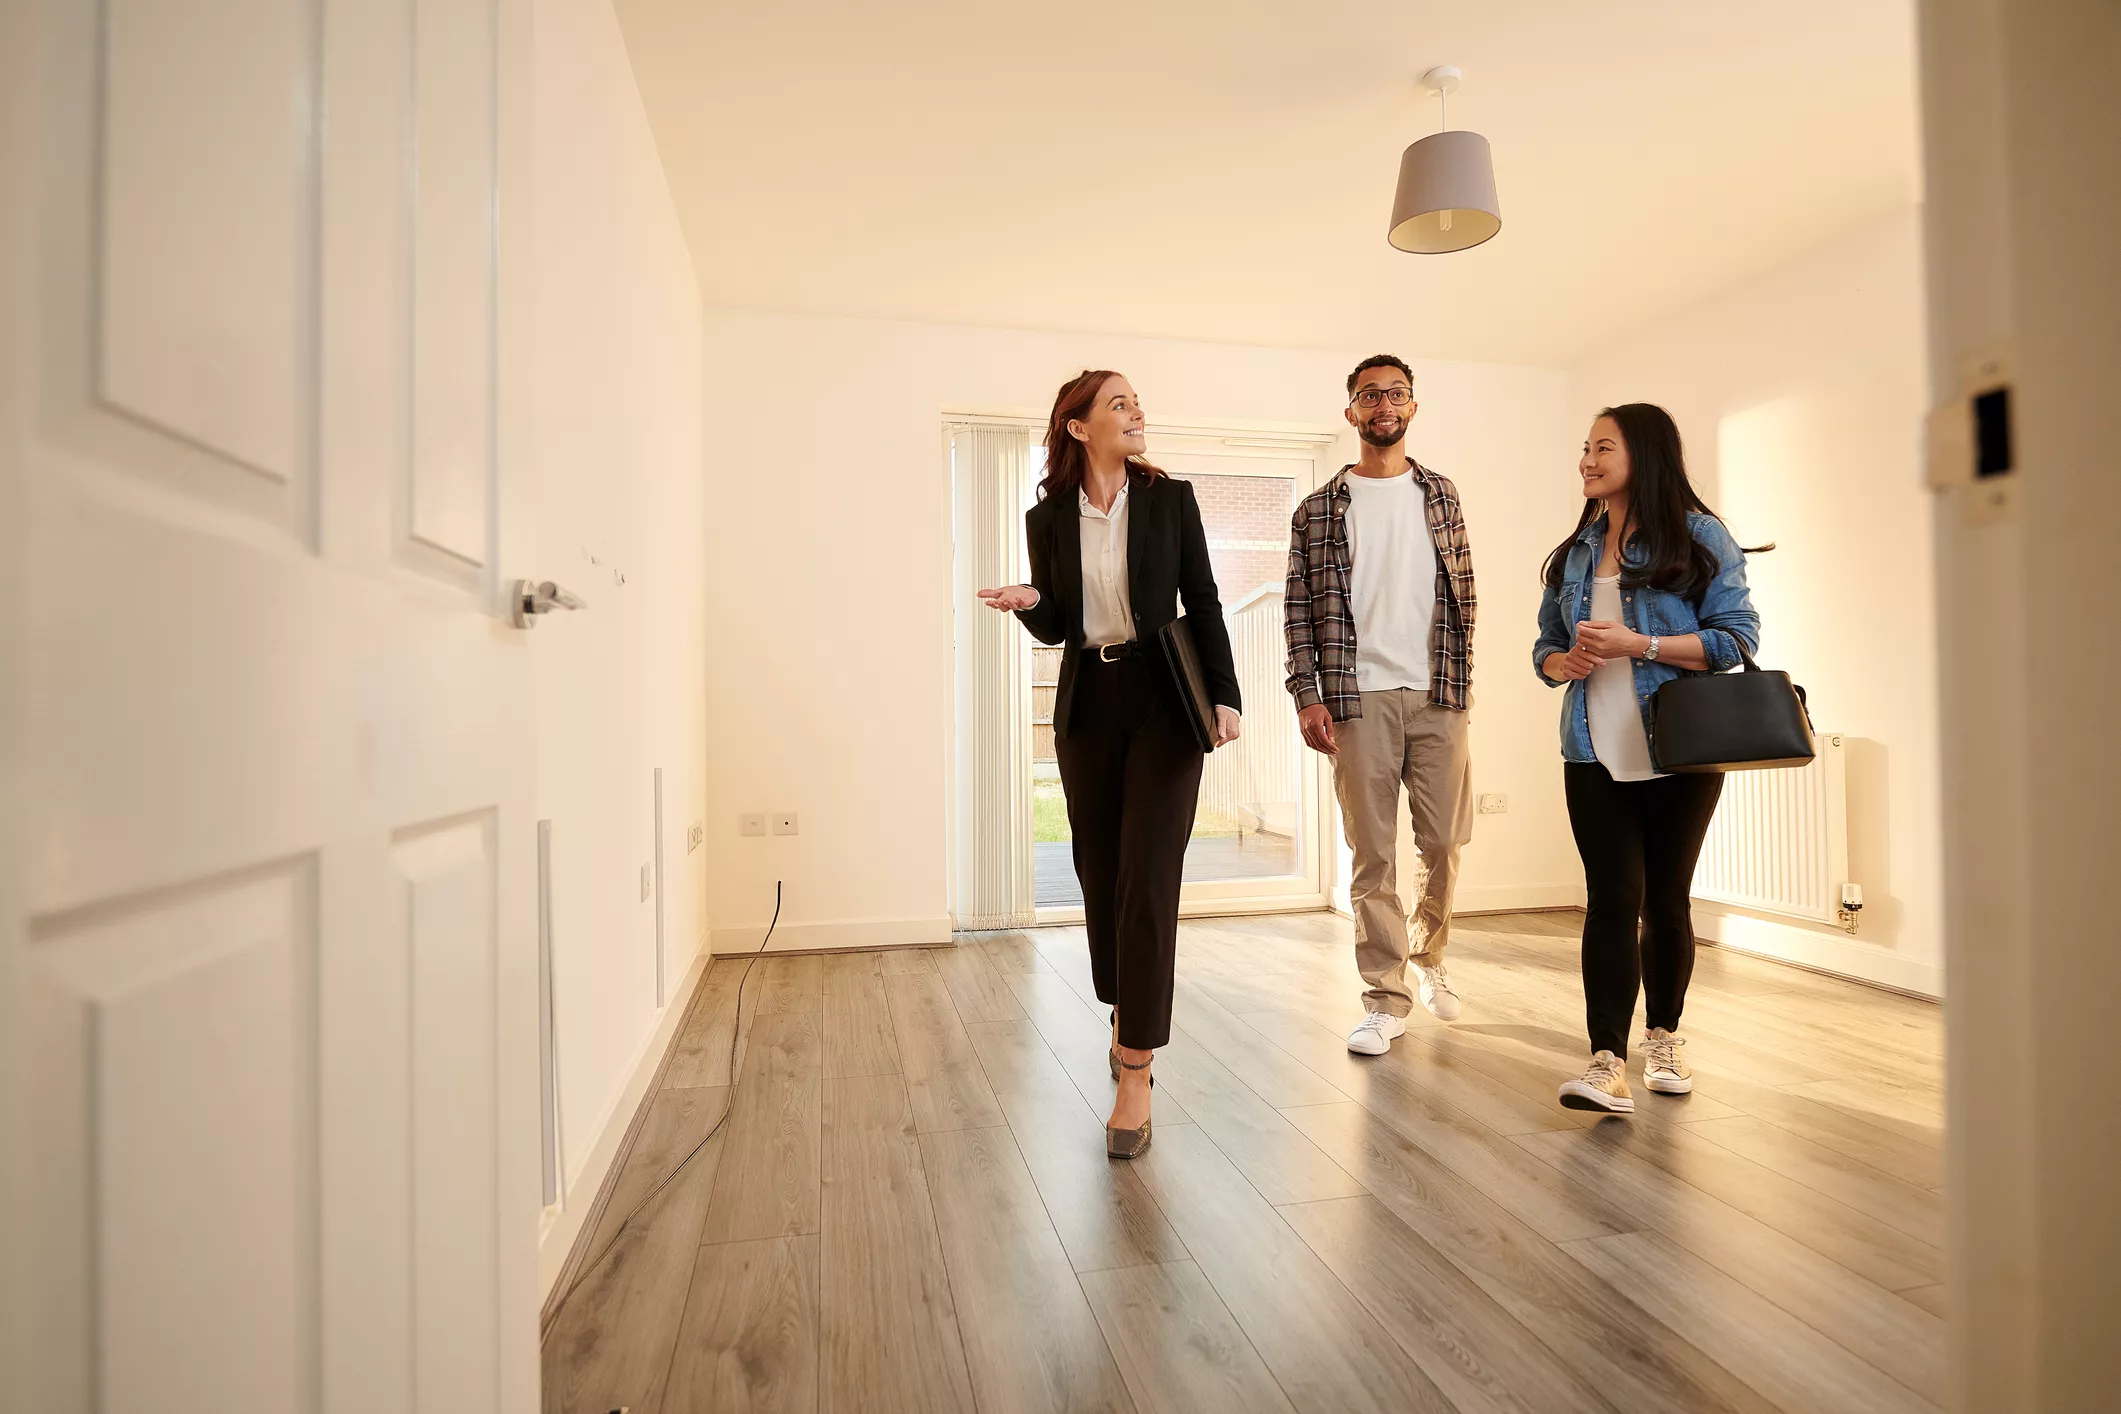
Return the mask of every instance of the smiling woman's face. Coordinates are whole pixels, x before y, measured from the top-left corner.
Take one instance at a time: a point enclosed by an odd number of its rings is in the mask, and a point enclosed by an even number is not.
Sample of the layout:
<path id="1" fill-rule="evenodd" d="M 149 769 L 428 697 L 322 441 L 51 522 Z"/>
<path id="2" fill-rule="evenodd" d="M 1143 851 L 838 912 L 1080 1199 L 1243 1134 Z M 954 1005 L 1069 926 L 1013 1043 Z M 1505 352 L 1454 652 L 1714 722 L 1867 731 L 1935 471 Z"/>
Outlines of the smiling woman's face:
<path id="1" fill-rule="evenodd" d="M 1586 499 L 1601 500 L 1626 492 L 1630 482 L 1631 466 L 1627 447 L 1617 423 L 1611 417 L 1600 417 L 1594 423 L 1586 440 L 1579 468 Z"/>
<path id="2" fill-rule="evenodd" d="M 1105 381 L 1085 418 L 1070 420 L 1068 431 L 1086 446 L 1094 462 L 1110 458 L 1122 459 L 1144 455 L 1146 451 L 1145 417 L 1139 400 L 1129 382 L 1123 376 L 1115 375 Z"/>

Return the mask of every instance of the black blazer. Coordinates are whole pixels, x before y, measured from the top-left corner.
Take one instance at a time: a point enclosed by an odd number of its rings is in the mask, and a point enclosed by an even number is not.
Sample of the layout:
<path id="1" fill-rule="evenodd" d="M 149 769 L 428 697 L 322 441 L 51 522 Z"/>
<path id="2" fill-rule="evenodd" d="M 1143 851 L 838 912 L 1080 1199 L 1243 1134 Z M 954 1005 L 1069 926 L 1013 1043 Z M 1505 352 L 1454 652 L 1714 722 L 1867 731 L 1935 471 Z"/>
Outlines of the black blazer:
<path id="1" fill-rule="evenodd" d="M 1127 553 L 1130 601 L 1136 636 L 1150 653 L 1158 653 L 1156 634 L 1176 618 L 1182 600 L 1212 701 L 1240 711 L 1241 701 L 1232 652 L 1193 486 L 1185 481 L 1130 472 Z M 1057 738 L 1067 736 L 1071 700 L 1084 638 L 1079 497 L 1073 493 L 1044 499 L 1026 515 L 1027 547 L 1038 604 L 1018 615 L 1035 638 L 1045 644 L 1065 644 L 1052 720 Z"/>

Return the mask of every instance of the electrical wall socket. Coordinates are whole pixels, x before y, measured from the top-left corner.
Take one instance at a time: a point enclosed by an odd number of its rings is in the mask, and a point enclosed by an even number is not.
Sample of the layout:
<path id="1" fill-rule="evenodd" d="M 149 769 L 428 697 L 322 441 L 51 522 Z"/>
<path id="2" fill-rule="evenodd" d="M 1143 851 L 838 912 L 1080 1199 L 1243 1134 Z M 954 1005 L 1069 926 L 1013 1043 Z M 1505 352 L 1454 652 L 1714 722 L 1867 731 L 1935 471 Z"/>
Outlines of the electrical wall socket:
<path id="1" fill-rule="evenodd" d="M 778 813 L 772 817 L 772 830 L 775 835 L 793 836 L 799 833 L 798 816 L 794 813 Z"/>
<path id="2" fill-rule="evenodd" d="M 640 869 L 640 901 L 645 902 L 650 899 L 652 892 L 652 866 L 648 863 L 643 863 Z"/>
<path id="3" fill-rule="evenodd" d="M 739 836 L 750 837 L 764 837 L 767 833 L 767 816 L 763 813 L 747 813 L 739 815 Z"/>
<path id="4" fill-rule="evenodd" d="M 1504 794 L 1481 794 L 1478 799 L 1478 809 L 1480 814 L 1502 814 L 1508 812 L 1508 797 Z"/>
<path id="5" fill-rule="evenodd" d="M 704 843 L 704 824 L 695 821 L 688 829 L 687 838 L 687 850 L 688 854 L 698 849 Z"/>

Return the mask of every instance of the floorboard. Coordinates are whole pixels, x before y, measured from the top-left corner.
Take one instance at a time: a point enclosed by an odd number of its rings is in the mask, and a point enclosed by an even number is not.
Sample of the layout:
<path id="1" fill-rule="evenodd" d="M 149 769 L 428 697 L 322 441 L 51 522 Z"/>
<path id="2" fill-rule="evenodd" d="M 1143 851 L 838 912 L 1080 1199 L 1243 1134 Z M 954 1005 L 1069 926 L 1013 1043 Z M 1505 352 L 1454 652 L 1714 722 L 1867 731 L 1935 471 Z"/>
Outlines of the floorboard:
<path id="1" fill-rule="evenodd" d="M 639 1414 L 659 1414 L 693 1274 L 700 1233 L 727 1131 L 717 1134 L 605 1246 L 590 1250 L 592 1261 L 544 1333 L 542 1356 L 543 1414 L 606 1414 L 623 1406 Z"/>
<path id="2" fill-rule="evenodd" d="M 887 980 L 893 1023 L 904 1073 L 918 1127 L 923 1133 L 947 1129 L 991 1127 L 1005 1122 L 942 976 L 896 976 Z"/>
<path id="3" fill-rule="evenodd" d="M 1590 1384 L 1487 1293 L 1372 1196 L 1283 1207 L 1282 1215 L 1430 1376 L 1460 1414 L 1538 1414 L 1542 1411 L 1580 1411 L 1584 1414 L 1619 1414 Z"/>
<path id="4" fill-rule="evenodd" d="M 828 1078 L 900 1074 L 902 1069 L 880 958 L 873 955 L 844 955 L 827 959 L 823 1005 L 824 1075 Z"/>
<path id="5" fill-rule="evenodd" d="M 1151 1189 L 1224 1302 L 1297 1410 L 1310 1414 L 1403 1414 L 1407 1411 L 1450 1411 L 1451 1404 L 1423 1372 L 1196 1124 L 1162 1135 L 1139 1161 Z"/>
<path id="6" fill-rule="evenodd" d="M 808 1235 L 703 1246 L 699 1250 L 688 1303 L 673 1356 L 664 1407 L 668 1414 L 713 1411 L 729 1414 L 809 1414 L 817 1408 L 818 1298 L 818 1236 Z"/>
<path id="7" fill-rule="evenodd" d="M 819 1409 L 825 1414 L 898 1409 L 974 1414 L 975 1405 L 907 1088 L 901 1077 L 849 1077 L 824 1083 L 825 1205 L 820 1251 Z"/>
<path id="8" fill-rule="evenodd" d="M 1197 1264 L 1184 1261 L 1111 1269 L 1086 1274 L 1080 1279 L 1141 1414 L 1293 1414 L 1292 1406 Z"/>
<path id="9" fill-rule="evenodd" d="M 820 1181 L 819 1148 L 823 1044 L 818 1033 L 818 1015 L 792 1012 L 761 1016 L 751 1027 L 741 1075 L 724 1129 L 727 1142 L 701 1240 L 714 1243 L 816 1233 L 819 1229 Z"/>
<path id="10" fill-rule="evenodd" d="M 1108 1161 L 1102 1147 L 1103 1121 L 1074 1087 L 1035 1027 L 1026 1022 L 976 1023 L 967 1028 L 1063 1246 L 1077 1272 L 1183 1260 L 1188 1253 L 1131 1166 Z"/>
<path id="11" fill-rule="evenodd" d="M 1132 1402 L 1009 1128 L 941 1131 L 922 1135 L 920 1143 L 976 1400 L 982 1409 L 1020 1411 L 1024 1414 L 1073 1414 L 1077 1411 L 1132 1411 Z"/>
<path id="12" fill-rule="evenodd" d="M 1190 921 L 1180 926 L 1172 1043 L 1157 1053 L 1154 1144 L 1134 1163 L 1105 1157 L 1110 1022 L 1093 989 L 1081 926 L 971 935 L 955 947 L 714 961 L 577 1250 L 609 1249 L 549 1320 L 543 1350 L 547 1414 L 690 1414 L 690 1410 L 1039 1411 L 1673 1414 L 1934 1410 L 1945 1396 L 1941 1021 L 1938 1007 L 1726 950 L 1703 949 L 1681 1029 L 1698 1084 L 1689 1097 L 1650 1095 L 1631 1056 L 1636 1115 L 1606 1118 L 1559 1108 L 1554 1088 L 1585 1063 L 1577 913 L 1460 919 L 1450 957 L 1465 1016 L 1446 1025 L 1419 1008 L 1385 1057 L 1351 1055 L 1344 1038 L 1364 1009 L 1346 919 L 1319 913 Z"/>
<path id="13" fill-rule="evenodd" d="M 1934 1414 L 1937 1408 L 1731 1278 L 1654 1233 L 1636 1233 L 1566 1244 L 1571 1255 L 1614 1287 L 1626 1290 L 1657 1319 L 1697 1346 L 1717 1350 L 1719 1361 L 1782 1409 L 1816 1410 L 1823 1414 Z"/>

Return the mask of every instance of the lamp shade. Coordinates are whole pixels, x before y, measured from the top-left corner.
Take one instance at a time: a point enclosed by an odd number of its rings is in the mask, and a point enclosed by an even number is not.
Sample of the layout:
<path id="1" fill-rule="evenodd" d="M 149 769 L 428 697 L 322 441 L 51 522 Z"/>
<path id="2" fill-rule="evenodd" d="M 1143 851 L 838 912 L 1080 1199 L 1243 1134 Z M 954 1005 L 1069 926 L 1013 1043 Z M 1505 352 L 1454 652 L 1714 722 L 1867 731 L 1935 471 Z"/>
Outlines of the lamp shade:
<path id="1" fill-rule="evenodd" d="M 1489 142 L 1477 132 L 1455 130 L 1435 133 L 1408 146 L 1402 157 L 1388 238 L 1391 245 L 1405 252 L 1426 254 L 1454 252 L 1478 245 L 1498 234 L 1501 224 Z"/>

